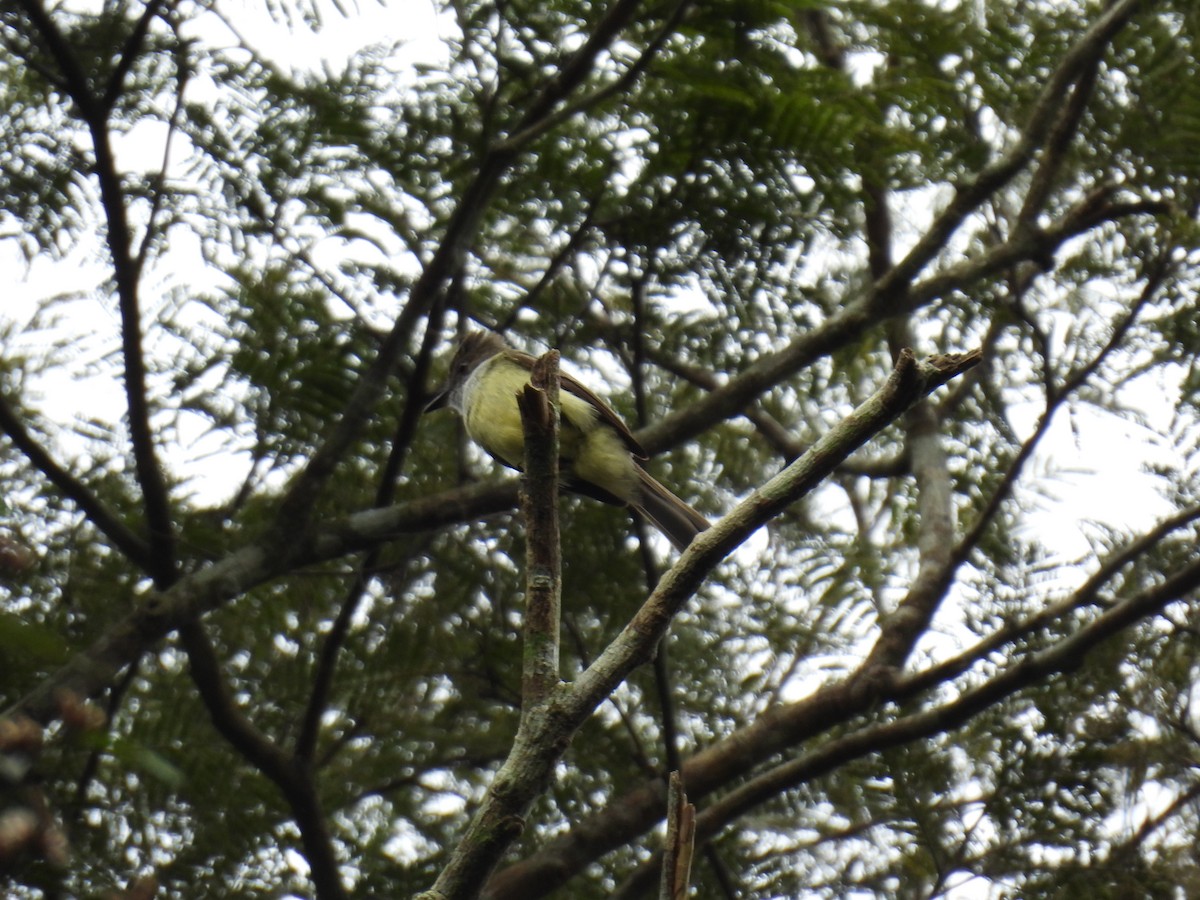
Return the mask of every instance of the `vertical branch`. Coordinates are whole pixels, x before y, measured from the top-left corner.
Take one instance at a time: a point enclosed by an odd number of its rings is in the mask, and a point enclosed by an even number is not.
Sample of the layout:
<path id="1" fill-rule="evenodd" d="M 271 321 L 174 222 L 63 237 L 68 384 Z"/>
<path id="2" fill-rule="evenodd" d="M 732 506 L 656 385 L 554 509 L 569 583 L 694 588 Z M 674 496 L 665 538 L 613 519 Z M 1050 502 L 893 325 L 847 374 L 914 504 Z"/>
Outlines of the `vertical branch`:
<path id="1" fill-rule="evenodd" d="M 663 745 L 664 771 L 675 772 L 681 768 L 681 751 L 668 652 L 669 634 L 664 634 L 655 651 L 653 662 L 654 685 L 659 703 Z M 629 367 L 636 412 L 636 421 L 639 429 L 646 424 L 647 412 L 644 367 L 646 352 L 644 337 L 647 332 L 645 313 L 646 286 L 654 260 L 650 259 L 646 264 L 646 268 L 633 278 L 630 289 L 634 315 L 634 327 L 631 332 L 630 341 L 632 356 Z M 653 591 L 660 576 L 654 556 L 646 537 L 646 525 L 642 516 L 637 516 L 638 542 L 648 593 Z"/>
<path id="2" fill-rule="evenodd" d="M 343 900 L 347 895 L 342 883 L 336 850 L 329 828 L 329 820 L 320 800 L 312 767 L 306 762 L 291 755 L 256 727 L 240 709 L 221 671 L 215 650 L 201 624 L 193 622 L 180 629 L 180 640 L 188 655 L 192 679 L 216 729 L 236 751 L 279 789 L 285 798 L 299 832 L 317 899 L 322 900 Z"/>
<path id="3" fill-rule="evenodd" d="M 940 601 L 954 541 L 953 498 L 949 471 L 944 449 L 938 408 L 925 396 L 902 418 L 907 456 L 912 460 L 912 473 L 916 480 L 919 572 L 903 606 L 906 618 L 912 620 L 905 632 L 907 639 L 879 643 L 889 649 L 888 661 L 904 653 L 926 625 Z M 878 166 L 869 148 L 863 151 L 862 182 L 863 225 L 871 277 L 878 284 L 893 270 L 894 233 L 887 186 L 878 178 Z M 816 10 L 806 17 L 819 57 L 830 68 L 846 72 L 845 54 L 832 35 L 825 12 Z M 911 348 L 916 341 L 908 315 L 888 319 L 885 330 L 893 361 L 906 348 Z M 874 662 L 881 663 L 886 658 L 882 652 L 871 655 Z M 887 623 L 888 632 L 896 632 L 894 622 Z"/>
<path id="4" fill-rule="evenodd" d="M 94 173 L 98 183 L 121 320 L 121 336 L 125 391 L 136 476 L 142 492 L 152 554 L 150 573 L 160 588 L 169 585 L 175 578 L 175 548 L 168 489 L 158 459 L 151 426 L 141 322 L 138 267 L 127 212 L 124 188 L 112 149 L 108 116 L 117 92 L 143 40 L 159 4 L 151 3 L 122 52 L 122 58 L 108 90 L 114 97 L 96 95 L 77 56 L 44 7 L 35 0 L 23 0 L 21 5 L 60 70 L 64 84 L 90 134 L 94 157 Z"/>
<path id="5" fill-rule="evenodd" d="M 659 895 L 660 900 L 684 900 L 688 895 L 691 865 L 693 860 L 696 822 L 696 810 L 693 804 L 688 803 L 680 771 L 672 771 L 669 780 L 667 828 L 664 844 L 663 859 Z"/>
<path id="6" fill-rule="evenodd" d="M 573 728 L 565 727 L 553 705 L 559 682 L 559 628 L 561 600 L 561 567 L 557 510 L 558 476 L 559 354 L 553 349 L 535 361 L 529 384 L 516 395 L 524 429 L 525 467 L 521 504 L 526 524 L 527 599 L 525 617 L 521 719 L 509 756 L 494 778 L 478 811 L 431 889 L 416 896 L 418 900 L 442 900 L 477 897 L 502 854 L 525 827 L 524 815 L 549 779 L 553 767 L 567 747 Z"/>
<path id="7" fill-rule="evenodd" d="M 366 594 L 371 575 L 381 558 L 383 545 L 379 544 L 368 550 L 357 566 L 357 571 L 342 601 L 332 627 L 321 644 L 308 703 L 302 719 L 295 747 L 296 757 L 311 766 L 316 750 L 322 718 L 328 706 L 340 652 L 348 638 L 352 622 Z M 441 309 L 436 309 L 427 322 L 423 343 L 407 380 L 406 403 L 393 437 L 388 459 L 384 466 L 374 499 L 374 509 L 382 508 L 394 502 L 396 484 L 415 433 L 423 405 L 421 386 L 425 383 L 433 348 L 440 333 L 442 321 Z"/>
<path id="8" fill-rule="evenodd" d="M 173 580 L 175 551 L 168 490 L 158 459 L 150 421 L 151 412 L 147 384 L 147 369 L 144 353 L 137 263 L 131 252 L 132 236 L 126 214 L 124 192 L 110 145 L 110 136 L 106 120 L 88 122 L 92 132 L 98 178 L 107 224 L 108 244 L 113 263 L 121 322 L 122 355 L 124 363 L 124 379 L 131 440 L 138 483 L 142 489 L 150 541 L 154 550 L 155 566 L 151 573 L 161 587 Z"/>
<path id="9" fill-rule="evenodd" d="M 526 568 L 527 594 L 525 629 L 523 686 L 523 718 L 542 705 L 559 681 L 559 626 L 561 611 L 561 556 L 557 507 L 558 481 L 559 353 L 552 349 L 535 362 L 530 382 L 517 397 L 525 434 L 525 472 L 521 497 L 522 512 L 526 523 Z"/>

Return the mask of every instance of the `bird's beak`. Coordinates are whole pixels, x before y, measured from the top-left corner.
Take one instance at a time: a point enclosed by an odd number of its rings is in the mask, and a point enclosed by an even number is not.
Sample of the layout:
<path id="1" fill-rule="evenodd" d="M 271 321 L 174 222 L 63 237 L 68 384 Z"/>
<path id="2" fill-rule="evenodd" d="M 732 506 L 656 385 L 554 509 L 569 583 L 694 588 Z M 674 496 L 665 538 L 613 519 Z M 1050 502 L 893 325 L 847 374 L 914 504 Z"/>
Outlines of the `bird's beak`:
<path id="1" fill-rule="evenodd" d="M 424 408 L 423 412 L 428 413 L 446 407 L 450 394 L 450 390 L 448 386 L 444 386 L 428 401 Z"/>

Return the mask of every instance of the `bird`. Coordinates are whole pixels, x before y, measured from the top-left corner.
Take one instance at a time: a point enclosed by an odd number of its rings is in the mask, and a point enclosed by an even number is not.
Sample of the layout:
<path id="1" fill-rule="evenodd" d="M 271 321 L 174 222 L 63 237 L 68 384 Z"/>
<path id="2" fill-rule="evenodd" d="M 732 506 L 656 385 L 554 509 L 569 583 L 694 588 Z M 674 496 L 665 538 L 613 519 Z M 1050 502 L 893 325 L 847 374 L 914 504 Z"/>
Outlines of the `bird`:
<path id="1" fill-rule="evenodd" d="M 644 466 L 648 456 L 628 427 L 606 403 L 572 376 L 561 372 L 559 455 L 560 480 L 565 489 L 611 504 L 630 507 L 650 520 L 679 551 L 685 549 L 696 535 L 711 526 L 708 520 L 649 474 Z M 520 472 L 524 458 L 524 432 L 516 396 L 529 382 L 535 357 L 510 347 L 499 333 L 475 330 L 465 335 L 452 357 L 446 382 L 426 404 L 425 412 L 449 407 L 462 418 L 468 436 L 499 462 Z"/>

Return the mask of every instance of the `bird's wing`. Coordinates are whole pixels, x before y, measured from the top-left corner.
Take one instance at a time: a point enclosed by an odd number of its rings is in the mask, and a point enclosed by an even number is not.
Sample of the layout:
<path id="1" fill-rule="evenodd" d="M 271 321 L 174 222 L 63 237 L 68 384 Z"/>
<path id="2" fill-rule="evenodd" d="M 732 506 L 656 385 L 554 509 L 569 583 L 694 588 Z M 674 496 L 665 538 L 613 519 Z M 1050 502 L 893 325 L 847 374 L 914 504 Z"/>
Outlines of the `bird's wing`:
<path id="1" fill-rule="evenodd" d="M 632 455 L 639 459 L 645 460 L 649 456 L 636 439 L 630 429 L 612 408 L 592 391 L 572 376 L 560 370 L 560 387 L 564 390 L 596 408 L 602 420 L 613 428 L 620 437 Z M 536 358 L 521 351 L 509 349 L 508 354 L 524 367 L 531 370 Z"/>
<path id="2" fill-rule="evenodd" d="M 647 459 L 648 455 L 636 439 L 628 427 L 611 407 L 585 386 L 568 374 L 560 372 L 560 380 L 561 388 L 595 407 L 599 412 L 603 421 L 610 425 L 622 439 L 632 455 L 639 459 Z"/>

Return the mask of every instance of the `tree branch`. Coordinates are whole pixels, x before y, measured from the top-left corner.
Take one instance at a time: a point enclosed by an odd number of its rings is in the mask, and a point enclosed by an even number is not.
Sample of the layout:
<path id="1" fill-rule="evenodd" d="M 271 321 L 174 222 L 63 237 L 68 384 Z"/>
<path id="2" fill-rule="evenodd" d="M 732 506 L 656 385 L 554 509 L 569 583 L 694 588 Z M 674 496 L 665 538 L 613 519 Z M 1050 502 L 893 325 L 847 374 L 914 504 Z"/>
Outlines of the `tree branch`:
<path id="1" fill-rule="evenodd" d="M 642 0 L 617 0 L 607 10 L 590 34 L 588 38 L 562 66 L 554 77 L 545 85 L 526 111 L 514 131 L 514 136 L 538 127 L 538 123 L 551 118 L 554 108 L 572 92 L 594 70 L 597 57 L 635 17 Z M 525 144 L 519 142 L 515 145 L 504 149 L 514 149 Z"/>
<path id="2" fill-rule="evenodd" d="M 15 447 L 23 453 L 33 466 L 67 497 L 73 501 L 90 521 L 133 563 L 148 572 L 152 569 L 152 550 L 148 542 L 130 530 L 127 525 L 104 505 L 85 485 L 57 463 L 49 453 L 36 441 L 4 398 L 0 396 L 0 428 L 10 439 Z"/>
<path id="3" fill-rule="evenodd" d="M 1200 519 L 1200 504 L 1168 518 L 1124 547 L 1113 552 L 1081 586 L 1069 596 L 1046 607 L 1033 616 L 1000 628 L 960 654 L 905 677 L 906 690 L 913 692 L 924 691 L 960 675 L 973 665 L 1008 645 L 1014 644 L 1049 626 L 1071 612 L 1097 602 L 1100 591 L 1124 568 L 1152 549 L 1172 533 Z"/>
<path id="4" fill-rule="evenodd" d="M 725 794 L 696 817 L 696 840 L 708 840 L 731 822 L 780 793 L 828 773 L 861 757 L 956 729 L 984 710 L 1051 676 L 1079 669 L 1087 652 L 1130 625 L 1200 587 L 1200 559 L 1190 563 L 1161 584 L 1134 595 L 1069 636 L 1043 650 L 1029 654 L 984 683 L 961 693 L 955 701 L 889 721 L 870 725 L 831 740 L 796 759 L 770 769 Z M 649 890 L 662 857 L 659 853 L 645 862 L 623 889 L 630 892 L 638 884 Z M 900 679 L 882 700 L 910 695 L 909 679 Z M 832 689 L 836 693 L 849 686 L 849 679 Z"/>
<path id="5" fill-rule="evenodd" d="M 200 622 L 192 621 L 180 627 L 180 638 L 188 656 L 192 679 L 216 729 L 237 752 L 278 787 L 290 809 L 299 831 L 317 895 L 322 900 L 342 900 L 345 896 L 326 816 L 317 797 L 312 768 L 287 753 L 254 725 L 240 710 L 224 679 L 216 654 Z"/>
<path id="6" fill-rule="evenodd" d="M 1087 652 L 1138 620 L 1152 614 L 1200 587 L 1200 562 L 1189 563 L 1159 584 L 1115 605 L 1073 634 L 1011 663 L 1002 673 L 958 695 L 955 701 L 886 722 L 870 725 L 829 741 L 790 762 L 777 765 L 729 791 L 697 816 L 697 841 L 703 842 L 740 816 L 784 791 L 833 771 L 850 760 L 957 728 L 981 711 L 1050 676 L 1078 668 Z M 789 706 L 769 710 L 750 726 L 691 756 L 682 769 L 692 795 L 698 799 L 740 777 L 748 770 L 797 741 L 809 738 L 887 701 L 900 703 L 957 675 L 967 666 L 938 666 L 936 679 L 924 671 L 896 679 L 890 684 L 874 679 L 862 668 L 849 677 Z M 653 780 L 619 798 L 620 817 L 604 812 L 576 824 L 572 831 L 546 843 L 536 854 L 501 871 L 492 881 L 487 900 L 531 900 L 562 884 L 559 872 L 572 873 L 651 826 L 661 818 L 661 781 Z M 619 896 L 637 896 L 650 890 L 662 861 L 657 853 L 620 886 Z M 1062 606 L 1079 608 L 1093 587 L 1089 582 Z M 1178 522 L 1173 519 L 1155 531 L 1163 533 Z M 1049 624 L 1041 615 L 1038 624 Z"/>
<path id="7" fill-rule="evenodd" d="M 124 380 L 131 441 L 138 483 L 141 487 L 151 549 L 148 571 L 161 588 L 175 578 L 175 549 L 169 495 L 151 431 L 145 359 L 143 354 L 137 264 L 131 253 L 132 237 L 127 217 L 124 190 L 111 148 L 106 105 L 96 98 L 79 63 L 64 36 L 37 0 L 20 0 L 23 7 L 63 74 L 65 83 L 89 131 L 94 152 L 94 172 L 100 188 L 101 204 L 106 219 L 106 239 L 112 263 L 120 313 Z"/>
<path id="8" fill-rule="evenodd" d="M 1119 345 L 1132 326 L 1139 312 L 1152 298 L 1164 279 L 1168 269 L 1169 249 L 1152 268 L 1142 291 L 1130 310 L 1113 331 L 1108 340 L 1089 362 L 1072 373 L 1061 386 L 1046 384 L 1046 406 L 1029 438 L 1024 442 L 996 488 L 955 550 L 955 567 L 965 561 L 986 532 L 1001 506 L 1011 493 L 1021 472 L 1049 427 L 1057 411 L 1076 390 L 1083 386 L 1105 360 Z"/>
<path id="9" fill-rule="evenodd" d="M 812 362 L 860 338 L 869 329 L 893 317 L 913 311 L 955 290 L 968 291 L 973 282 L 1022 262 L 1032 260 L 1043 267 L 1061 242 L 1100 221 L 1138 212 L 1159 212 L 1171 209 L 1168 203 L 1139 204 L 1139 209 L 1109 205 L 1101 212 L 1080 208 L 1045 230 L 1030 227 L 1018 229 L 1002 244 L 973 259 L 963 260 L 914 284 L 914 279 L 943 247 L 962 221 L 1029 164 L 1060 112 L 1061 97 L 1135 11 L 1139 0 L 1120 0 L 1109 7 L 1068 52 L 1040 95 L 1020 139 L 1005 155 L 956 188 L 955 197 L 905 257 L 855 299 L 849 300 L 841 309 L 778 352 L 762 358 L 691 407 L 678 410 L 637 435 L 641 444 L 652 454 L 669 445 L 691 439 L 715 423 L 739 415 L 758 396 Z"/>
<path id="10" fill-rule="evenodd" d="M 649 659 L 672 618 L 696 590 L 707 573 L 767 521 L 818 485 L 841 461 L 927 393 L 979 362 L 977 354 L 935 358 L 918 363 L 909 351 L 903 351 L 886 383 L 790 466 L 770 480 L 691 543 L 623 631 L 571 685 L 562 687 L 547 714 L 535 747 L 564 746 L 568 738 L 636 667 Z M 534 896 L 535 890 L 547 891 L 561 883 L 560 857 L 540 854 L 536 863 L 530 860 L 494 875 L 483 896 L 490 898 Z M 625 824 L 646 826 L 662 815 L 663 784 L 660 779 L 640 790 L 623 811 Z M 755 746 L 768 754 L 779 747 L 780 736 L 770 729 L 776 718 L 768 711 L 749 729 L 764 740 Z M 525 787 L 545 777 L 562 752 L 543 753 L 540 761 L 547 771 L 528 769 L 518 774 Z M 703 795 L 713 784 L 706 776 L 698 789 L 686 766 L 683 776 L 695 798 Z M 843 707 L 820 708 L 829 716 Z M 857 682 L 853 687 L 864 698 L 867 692 Z M 516 789 L 506 781 L 505 793 Z M 510 779 L 518 773 L 500 773 Z"/>
<path id="11" fill-rule="evenodd" d="M 162 7 L 164 0 L 149 0 L 123 47 L 100 104 L 107 115 L 115 105 L 124 86 L 125 79 L 132 68 L 144 44 L 151 23 Z"/>
<path id="12" fill-rule="evenodd" d="M 522 699 L 522 724 L 541 712 L 552 690 L 559 684 L 559 632 L 561 613 L 561 556 L 558 515 L 559 478 L 558 467 L 559 376 L 558 371 L 558 351 L 550 350 L 535 363 L 530 382 L 517 398 L 525 434 L 525 464 L 521 505 L 526 527 L 526 602 Z"/>
<path id="13" fill-rule="evenodd" d="M 321 644 L 310 694 L 297 736 L 295 752 L 298 758 L 311 764 L 317 747 L 321 722 L 331 694 L 340 651 L 349 633 L 350 625 L 365 595 L 370 578 L 381 557 L 381 543 L 371 545 L 359 563 L 329 632 Z M 394 499 L 396 483 L 415 434 L 423 407 L 423 386 L 426 381 L 432 352 L 440 330 L 440 322 L 429 321 L 422 344 L 407 380 L 406 401 L 391 443 L 388 459 L 381 473 L 372 509 L 385 509 Z"/>
<path id="14" fill-rule="evenodd" d="M 884 385 L 814 445 L 805 454 L 759 488 L 710 529 L 700 534 L 669 571 L 632 621 L 573 685 L 567 704 L 574 716 L 584 716 L 615 688 L 634 667 L 647 659 L 671 618 L 700 585 L 705 574 L 765 523 L 812 490 L 844 459 L 930 391 L 980 362 L 978 352 L 948 357 L 932 357 L 918 364 L 910 351 L 902 351 L 893 372 Z"/>
<path id="15" fill-rule="evenodd" d="M 152 195 L 150 209 L 146 219 L 145 231 L 134 257 L 134 262 L 139 278 L 144 271 L 151 244 L 158 227 L 158 216 L 163 207 L 164 198 L 167 194 L 166 187 L 167 172 L 170 160 L 173 137 L 178 131 L 185 107 L 185 92 L 190 70 L 187 61 L 187 43 L 180 40 L 176 52 L 177 80 L 175 94 L 175 105 L 169 118 L 167 131 L 163 145 L 162 162 L 152 181 Z M 148 14 L 154 4 L 147 7 Z"/>
<path id="16" fill-rule="evenodd" d="M 561 563 L 558 520 L 558 444 L 559 396 L 558 351 L 552 349 L 535 362 L 529 383 L 517 396 L 524 432 L 525 467 L 521 504 L 526 526 L 526 604 L 524 634 L 521 716 L 511 750 L 464 834 L 431 889 L 419 896 L 426 898 L 466 898 L 475 897 L 507 847 L 524 829 L 524 816 L 549 777 L 549 767 L 565 747 L 565 742 L 542 740 L 550 702 L 560 685 L 559 654 L 561 603 Z"/>
<path id="17" fill-rule="evenodd" d="M 659 854 L 661 858 L 659 889 L 659 900 L 684 900 L 688 895 L 692 862 L 695 850 L 696 807 L 688 802 L 682 778 L 678 771 L 672 771 L 669 778 L 667 813 L 667 827 L 663 850 Z"/>
<path id="18" fill-rule="evenodd" d="M 883 625 L 880 636 L 867 658 L 866 669 L 897 668 L 901 666 L 930 621 L 953 581 L 955 574 L 982 538 L 1004 500 L 1008 498 L 1022 470 L 1048 429 L 1058 408 L 1095 373 L 1104 360 L 1118 347 L 1142 308 L 1153 298 L 1166 274 L 1167 262 L 1161 257 L 1153 263 L 1138 298 L 1102 347 L 1090 361 L 1071 374 L 1060 390 L 1048 386 L 1047 406 L 1029 439 L 1025 442 L 981 513 L 962 540 L 954 544 L 950 486 L 946 477 L 939 482 L 934 472 L 925 469 L 921 501 L 921 563 L 918 574 L 904 599 Z M 930 459 L 927 464 L 945 474 L 945 460 Z M 923 453 L 940 456 L 940 448 L 927 447 Z M 927 498 L 926 489 L 936 488 L 938 498 Z M 922 468 L 914 463 L 918 478 L 922 477 Z M 936 420 L 925 425 L 936 430 Z M 935 508 L 926 507 L 926 498 Z"/>
<path id="19" fill-rule="evenodd" d="M 694 0 L 678 0 L 670 15 L 632 65 L 614 81 L 569 105 L 556 110 L 551 107 L 538 119 L 520 128 L 503 142 L 503 146 L 513 149 L 523 147 L 567 121 L 610 98 L 628 90 L 646 69 L 670 36 L 679 25 L 688 9 L 693 5 Z M 630 5 L 636 8 L 637 2 Z"/>
<path id="20" fill-rule="evenodd" d="M 175 630 L 222 606 L 257 585 L 300 568 L 333 559 L 405 533 L 420 533 L 513 508 L 516 498 L 516 485 L 510 482 L 457 489 L 385 509 L 364 511 L 338 520 L 318 530 L 293 553 L 281 557 L 271 536 L 249 543 L 224 558 L 184 576 L 166 590 L 145 596 L 133 611 L 107 629 L 98 639 L 11 707 L 11 712 L 21 711 L 44 724 L 52 719 L 57 707 L 53 697 L 62 688 L 90 697 L 102 690 L 121 669 Z"/>

